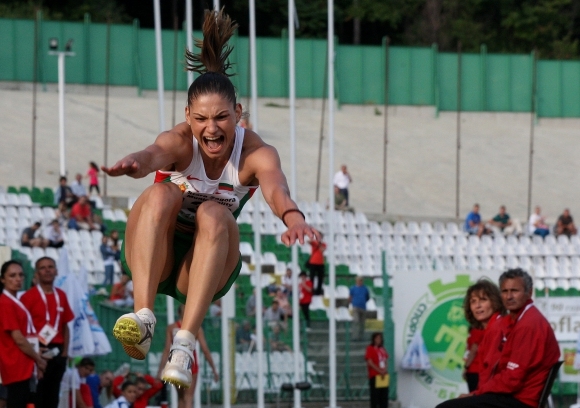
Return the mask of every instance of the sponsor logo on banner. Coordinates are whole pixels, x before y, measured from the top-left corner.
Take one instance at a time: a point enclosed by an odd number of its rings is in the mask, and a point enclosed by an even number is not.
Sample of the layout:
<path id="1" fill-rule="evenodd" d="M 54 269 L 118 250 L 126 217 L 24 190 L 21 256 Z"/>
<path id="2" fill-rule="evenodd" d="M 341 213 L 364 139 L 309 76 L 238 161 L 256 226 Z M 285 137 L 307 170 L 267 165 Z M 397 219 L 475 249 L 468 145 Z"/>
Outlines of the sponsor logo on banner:
<path id="1" fill-rule="evenodd" d="M 433 395 L 442 400 L 456 397 L 464 391 L 465 386 L 462 377 L 466 344 L 466 339 L 468 335 L 468 324 L 464 317 L 463 302 L 467 288 L 472 282 L 470 275 L 456 275 L 454 282 L 444 283 L 439 279 L 432 281 L 427 285 L 428 291 L 419 296 L 407 317 L 402 335 L 404 347 L 408 346 L 417 331 L 421 334 L 425 343 L 432 369 L 414 371 L 413 376 Z"/>

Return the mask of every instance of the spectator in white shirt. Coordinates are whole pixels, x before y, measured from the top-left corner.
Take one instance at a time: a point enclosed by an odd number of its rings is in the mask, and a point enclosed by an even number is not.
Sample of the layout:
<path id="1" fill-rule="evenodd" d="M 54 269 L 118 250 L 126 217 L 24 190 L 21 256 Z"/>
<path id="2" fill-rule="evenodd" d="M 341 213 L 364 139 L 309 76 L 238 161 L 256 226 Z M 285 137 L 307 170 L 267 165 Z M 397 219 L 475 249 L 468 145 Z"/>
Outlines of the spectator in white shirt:
<path id="1" fill-rule="evenodd" d="M 529 221 L 529 230 L 530 234 L 537 235 L 544 237 L 549 234 L 549 227 L 545 221 L 545 217 L 541 213 L 541 206 L 536 206 L 533 214 L 531 214 Z"/>
<path id="2" fill-rule="evenodd" d="M 349 203 L 348 185 L 353 181 L 350 175 L 347 170 L 347 166 L 342 164 L 341 170 L 334 175 L 333 182 L 334 186 L 338 188 L 339 192 L 343 195 L 346 201 L 345 204 L 348 207 Z"/>
<path id="3" fill-rule="evenodd" d="M 64 238 L 61 227 L 58 220 L 54 219 L 50 224 L 50 225 L 45 228 L 44 235 L 49 242 L 48 246 L 55 248 L 61 248 L 64 244 Z"/>
<path id="4" fill-rule="evenodd" d="M 73 181 L 70 185 L 72 192 L 77 198 L 88 195 L 86 189 L 82 183 L 82 175 L 78 172 L 75 177 L 75 181 Z"/>

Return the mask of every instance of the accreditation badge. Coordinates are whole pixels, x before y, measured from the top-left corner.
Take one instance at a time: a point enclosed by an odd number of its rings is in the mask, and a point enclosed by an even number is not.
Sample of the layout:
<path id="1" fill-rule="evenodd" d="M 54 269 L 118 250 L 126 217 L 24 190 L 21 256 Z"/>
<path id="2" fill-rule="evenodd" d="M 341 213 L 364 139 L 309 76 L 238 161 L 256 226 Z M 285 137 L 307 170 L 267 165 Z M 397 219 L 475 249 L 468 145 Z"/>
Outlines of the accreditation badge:
<path id="1" fill-rule="evenodd" d="M 43 345 L 48 345 L 54 338 L 57 334 L 57 330 L 53 327 L 47 323 L 43 327 L 38 334 L 38 338 Z"/>

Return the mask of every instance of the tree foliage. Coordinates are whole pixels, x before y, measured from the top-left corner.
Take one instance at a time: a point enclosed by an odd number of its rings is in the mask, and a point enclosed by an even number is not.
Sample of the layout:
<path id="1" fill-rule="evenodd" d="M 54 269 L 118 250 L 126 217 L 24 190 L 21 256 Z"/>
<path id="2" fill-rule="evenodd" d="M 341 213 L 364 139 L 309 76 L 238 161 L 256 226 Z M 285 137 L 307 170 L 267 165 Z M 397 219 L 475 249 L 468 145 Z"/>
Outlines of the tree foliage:
<path id="1" fill-rule="evenodd" d="M 465 52 L 477 52 L 482 44 L 486 44 L 489 52 L 530 52 L 536 48 L 542 57 L 566 59 L 579 57 L 580 23 L 580 0 L 334 0 L 335 18 L 335 32 L 341 44 L 353 43 L 354 19 L 361 20 L 361 44 L 380 44 L 384 36 L 389 36 L 393 45 L 416 46 L 429 46 L 435 42 L 441 51 L 455 51 L 460 41 Z M 134 18 L 140 19 L 143 27 L 152 25 L 152 5 L 138 0 L 0 0 L 0 17 L 15 18 L 33 18 L 37 9 L 41 8 L 45 19 L 82 20 L 85 13 L 90 13 L 92 21 L 104 22 L 110 17 L 113 22 L 128 22 Z M 296 35 L 303 38 L 325 38 L 327 31 L 327 0 L 295 0 L 299 23 Z M 279 37 L 287 28 L 288 0 L 256 0 L 257 35 Z M 230 15 L 240 24 L 240 35 L 248 35 L 248 2 L 239 0 L 221 0 L 222 4 Z M 161 2 L 164 27 L 172 28 L 172 2 L 166 0 Z M 193 0 L 196 25 L 200 23 L 202 8 L 212 4 L 212 0 Z M 184 0 L 173 0 L 177 6 L 180 21 L 184 19 Z"/>

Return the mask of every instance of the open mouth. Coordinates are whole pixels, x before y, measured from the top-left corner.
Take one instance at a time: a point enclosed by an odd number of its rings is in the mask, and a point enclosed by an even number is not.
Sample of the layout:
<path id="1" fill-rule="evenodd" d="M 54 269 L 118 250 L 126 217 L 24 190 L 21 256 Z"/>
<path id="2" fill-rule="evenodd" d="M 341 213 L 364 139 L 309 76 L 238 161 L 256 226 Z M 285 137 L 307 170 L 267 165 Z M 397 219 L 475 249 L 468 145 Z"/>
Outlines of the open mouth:
<path id="1" fill-rule="evenodd" d="M 203 141 L 207 149 L 210 153 L 216 153 L 220 151 L 225 142 L 225 137 L 223 136 L 208 137 L 204 136 Z"/>

